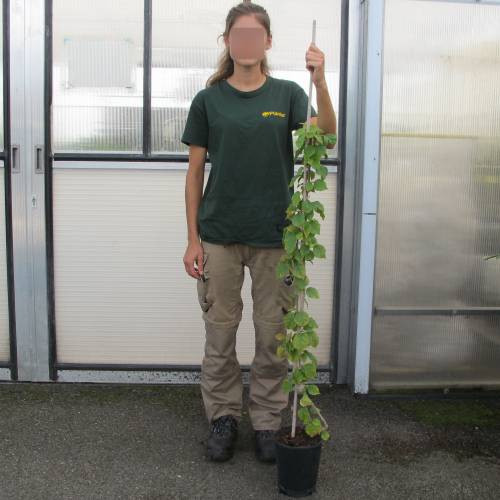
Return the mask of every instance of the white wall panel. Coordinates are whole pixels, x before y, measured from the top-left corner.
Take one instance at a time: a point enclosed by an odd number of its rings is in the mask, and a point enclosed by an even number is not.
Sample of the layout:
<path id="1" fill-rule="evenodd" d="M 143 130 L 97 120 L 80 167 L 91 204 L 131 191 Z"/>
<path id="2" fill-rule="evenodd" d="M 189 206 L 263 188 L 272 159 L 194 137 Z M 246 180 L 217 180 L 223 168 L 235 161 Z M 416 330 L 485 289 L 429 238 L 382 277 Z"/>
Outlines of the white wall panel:
<path id="1" fill-rule="evenodd" d="M 53 177 L 56 344 L 58 362 L 81 363 L 200 364 L 203 356 L 205 333 L 196 291 L 196 281 L 185 273 L 183 262 L 187 241 L 184 192 L 186 171 L 154 168 L 55 168 Z M 320 344 L 315 351 L 321 364 L 327 364 L 330 357 L 331 326 L 332 322 L 335 203 L 336 173 L 331 173 L 327 179 L 329 190 L 315 194 L 324 204 L 326 216 L 318 239 L 327 249 L 327 259 L 317 259 L 308 268 L 311 284 L 318 288 L 321 299 L 310 299 L 310 312 L 319 324 Z M 254 351 L 254 334 L 252 320 L 251 278 L 246 267 L 242 293 L 244 305 L 243 316 L 237 335 L 237 352 L 240 364 L 250 364 Z M 208 178 L 208 170 L 205 175 L 205 185 Z"/>

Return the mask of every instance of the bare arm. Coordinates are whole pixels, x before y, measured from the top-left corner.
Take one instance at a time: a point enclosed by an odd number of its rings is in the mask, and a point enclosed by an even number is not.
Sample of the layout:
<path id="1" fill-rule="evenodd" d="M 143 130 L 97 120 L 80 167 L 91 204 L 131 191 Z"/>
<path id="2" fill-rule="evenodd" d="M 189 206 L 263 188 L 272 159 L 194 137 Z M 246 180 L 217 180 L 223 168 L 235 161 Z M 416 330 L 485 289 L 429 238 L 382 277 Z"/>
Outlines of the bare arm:
<path id="1" fill-rule="evenodd" d="M 326 82 L 316 85 L 316 94 L 318 110 L 317 125 L 320 128 L 326 133 L 337 134 L 337 130 L 336 115 L 331 101 Z M 335 143 L 326 145 L 327 148 L 334 148 Z"/>
<path id="2" fill-rule="evenodd" d="M 189 167 L 186 175 L 185 196 L 188 240 L 188 245 L 183 259 L 186 271 L 191 276 L 198 279 L 203 272 L 203 248 L 200 241 L 199 234 L 199 229 L 197 223 L 197 214 L 202 198 L 204 182 L 204 169 L 206 158 L 207 148 L 192 144 L 189 147 Z M 194 266 L 195 260 L 198 266 L 198 272 Z"/>
<path id="3" fill-rule="evenodd" d="M 311 123 L 316 125 L 326 133 L 333 134 L 337 134 L 337 121 L 336 116 L 329 93 L 325 77 L 325 58 L 324 54 L 315 44 L 311 43 L 306 53 L 306 67 L 312 72 L 312 79 L 315 85 L 318 110 L 318 117 L 311 117 Z M 333 148 L 335 144 L 327 144 L 326 148 Z"/>

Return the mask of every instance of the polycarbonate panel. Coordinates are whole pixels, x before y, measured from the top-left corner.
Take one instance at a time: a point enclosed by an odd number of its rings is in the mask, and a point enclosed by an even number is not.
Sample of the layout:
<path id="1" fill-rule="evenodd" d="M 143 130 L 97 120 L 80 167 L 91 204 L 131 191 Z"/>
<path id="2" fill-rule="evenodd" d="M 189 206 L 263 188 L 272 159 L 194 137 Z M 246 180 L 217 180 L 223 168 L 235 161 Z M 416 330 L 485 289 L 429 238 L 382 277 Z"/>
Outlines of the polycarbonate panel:
<path id="1" fill-rule="evenodd" d="M 53 152 L 142 152 L 143 74 L 144 0 L 53 0 L 53 76 L 52 134 Z"/>
<path id="2" fill-rule="evenodd" d="M 499 386 L 498 368 L 500 357 L 500 316 L 484 315 L 456 316 L 452 317 L 415 315 L 399 316 L 375 315 L 374 323 L 378 338 L 373 344 L 371 364 L 371 386 L 376 389 L 397 388 L 459 388 L 492 387 Z"/>
<path id="3" fill-rule="evenodd" d="M 462 138 L 394 137 L 390 135 L 382 138 L 377 251 L 376 306 L 420 306 L 425 307 L 500 306 L 500 260 L 483 260 L 485 256 L 500 252 L 500 142 L 494 138 Z"/>
<path id="4" fill-rule="evenodd" d="M 6 236 L 5 215 L 5 187 L 4 183 L 5 169 L 2 161 L 0 164 L 0 198 L 2 202 L 0 205 L 0 289 L 0 362 L 6 362 L 10 360 L 9 331 L 8 291 L 7 274 Z"/>
<path id="5" fill-rule="evenodd" d="M 187 244 L 184 191 L 186 170 L 118 169 L 99 164 L 99 168 L 54 168 L 54 236 L 56 341 L 58 361 L 83 363 L 202 364 L 205 335 L 202 313 L 198 303 L 195 279 L 186 274 L 183 259 Z M 311 313 L 319 324 L 320 343 L 315 350 L 319 362 L 325 365 L 329 362 L 332 324 L 334 243 L 336 191 L 336 174 L 332 173 L 327 178 L 328 190 L 316 193 L 311 199 L 319 199 L 325 206 L 326 217 L 318 239 L 327 249 L 326 259 L 317 259 L 307 268 L 312 286 L 318 288 L 321 299 L 309 299 Z M 254 354 L 254 333 L 252 319 L 251 278 L 246 267 L 242 294 L 244 309 L 237 337 L 237 352 L 240 364 L 250 364 Z M 205 185 L 209 178 L 205 172 Z"/>
<path id="6" fill-rule="evenodd" d="M 166 2 L 162 0 L 153 0 L 152 55 L 152 149 L 156 152 L 188 152 L 188 147 L 180 142 L 191 100 L 198 91 L 205 87 L 206 81 L 215 71 L 218 57 L 224 50 L 223 34 L 227 14 L 238 2 L 223 0 L 212 1 L 204 0 L 194 0 L 183 2 Z M 265 0 L 257 3 L 266 9 L 271 19 L 272 47 L 266 53 L 272 76 L 297 81 L 308 94 L 309 86 L 309 73 L 305 67 L 305 55 L 311 40 L 313 19 L 317 19 L 316 44 L 325 54 L 325 73 L 333 106 L 338 116 L 338 107 L 341 0 L 311 0 L 304 9 L 304 2 L 297 0 L 287 0 L 285 10 L 281 2 Z M 317 110 L 316 91 L 313 84 L 312 102 Z M 337 145 L 327 153 L 331 157 L 337 157 Z"/>
<path id="7" fill-rule="evenodd" d="M 0 96 L 3 96 L 4 75 L 3 72 L 3 32 L 4 28 L 3 17 L 3 9 L 0 9 L 0 71 Z M 0 150 L 4 150 L 4 120 L 0 120 Z M 4 104 L 3 99 L 0 99 L 0 116 L 4 117 Z"/>
<path id="8" fill-rule="evenodd" d="M 382 128 L 374 308 L 394 307 L 500 307 L 500 261 L 483 259 L 500 251 L 500 28 L 500 6 L 443 2 L 387 0 L 385 10 Z M 449 386 L 452 381 L 464 386 L 500 384 L 500 333 L 498 318 L 474 317 L 408 316 L 374 316 L 369 384 L 373 387 Z"/>

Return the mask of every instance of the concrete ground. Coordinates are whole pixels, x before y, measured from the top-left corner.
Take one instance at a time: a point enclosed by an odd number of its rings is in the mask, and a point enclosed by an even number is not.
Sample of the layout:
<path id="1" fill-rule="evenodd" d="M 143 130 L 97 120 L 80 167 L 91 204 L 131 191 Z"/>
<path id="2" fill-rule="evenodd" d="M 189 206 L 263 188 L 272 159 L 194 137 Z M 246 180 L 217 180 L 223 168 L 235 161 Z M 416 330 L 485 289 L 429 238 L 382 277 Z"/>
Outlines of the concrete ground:
<path id="1" fill-rule="evenodd" d="M 251 428 L 246 411 L 248 387 L 244 391 L 245 410 L 235 455 L 229 462 L 215 463 L 204 458 L 204 444 L 208 431 L 198 386 L 0 383 L 0 499 L 238 499 L 267 499 L 290 498 L 278 493 L 276 464 L 261 464 L 254 457 Z M 330 426 L 332 439 L 323 446 L 316 493 L 308 497 L 312 499 L 500 499 L 500 399 L 462 400 L 387 400 L 355 398 L 342 386 L 333 387 L 321 385 L 321 395 L 314 398 Z M 283 420 L 284 425 L 291 420 L 287 412 Z"/>

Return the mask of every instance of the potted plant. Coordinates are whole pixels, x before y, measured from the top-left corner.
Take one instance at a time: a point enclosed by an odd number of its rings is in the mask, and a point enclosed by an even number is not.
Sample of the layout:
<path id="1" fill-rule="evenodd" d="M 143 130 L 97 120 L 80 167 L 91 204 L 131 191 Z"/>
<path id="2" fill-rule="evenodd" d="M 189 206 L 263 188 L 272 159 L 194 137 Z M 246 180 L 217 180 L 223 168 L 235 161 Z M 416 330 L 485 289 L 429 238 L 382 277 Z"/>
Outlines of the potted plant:
<path id="1" fill-rule="evenodd" d="M 320 232 L 320 224 L 315 215 L 325 218 L 323 203 L 308 200 L 309 193 L 327 189 L 325 178 L 328 172 L 327 167 L 321 164 L 321 157 L 327 157 L 326 146 L 336 142 L 336 134 L 326 134 L 316 125 L 305 122 L 297 131 L 295 160 L 303 153 L 303 163 L 290 182 L 290 187 L 298 183 L 299 190 L 295 191 L 286 212 L 287 222 L 284 229 L 283 242 L 286 253 L 281 258 L 276 269 L 276 274 L 279 279 L 289 278 L 292 282 L 292 306 L 284 316 L 285 331 L 276 334 L 277 340 L 281 341 L 277 348 L 277 355 L 288 359 L 294 369 L 282 383 L 282 389 L 288 393 L 293 391 L 292 424 L 279 430 L 276 437 L 276 456 L 279 491 L 290 496 L 304 496 L 312 494 L 315 489 L 322 443 L 330 438 L 327 423 L 312 398 L 320 393 L 317 385 L 307 382 L 316 377 L 317 359 L 308 347 L 317 347 L 319 340 L 316 330 L 318 324 L 304 308 L 308 303 L 306 298 L 319 298 L 318 290 L 311 286 L 306 272 L 306 261 L 325 257 L 325 248 L 315 238 Z M 298 417 L 303 425 L 296 425 Z"/>

